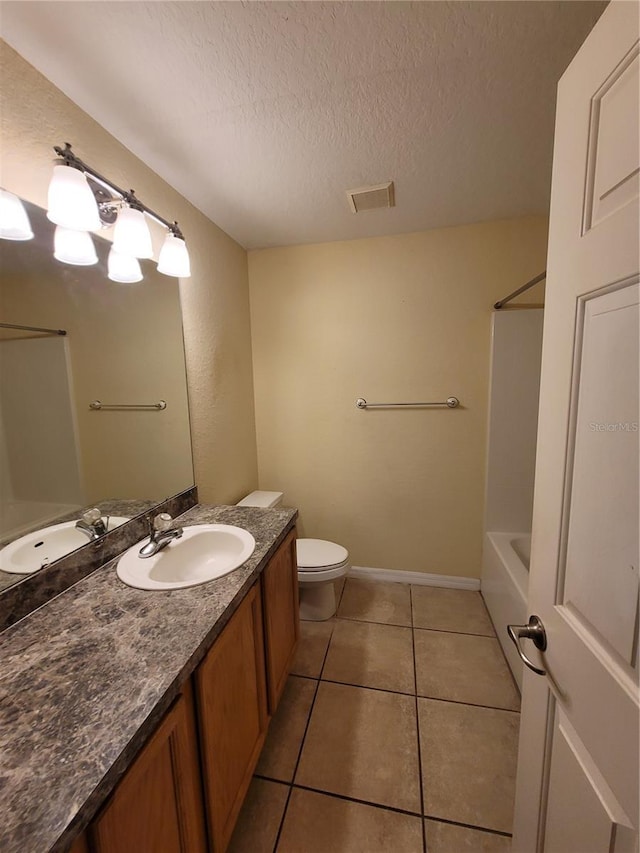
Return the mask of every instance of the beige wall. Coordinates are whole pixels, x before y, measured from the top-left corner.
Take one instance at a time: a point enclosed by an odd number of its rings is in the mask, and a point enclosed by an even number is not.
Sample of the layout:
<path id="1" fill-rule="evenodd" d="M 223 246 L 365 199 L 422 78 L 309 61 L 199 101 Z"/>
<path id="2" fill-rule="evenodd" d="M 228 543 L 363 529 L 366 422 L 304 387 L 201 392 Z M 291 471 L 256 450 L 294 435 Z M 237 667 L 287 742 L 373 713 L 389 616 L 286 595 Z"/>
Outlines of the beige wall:
<path id="1" fill-rule="evenodd" d="M 211 502 L 234 502 L 257 484 L 247 267 L 246 252 L 97 124 L 4 42 L 0 42 L 1 117 L 0 185 L 44 208 L 54 154 L 51 146 L 71 142 L 79 156 L 121 186 L 134 187 L 140 198 L 168 219 L 177 219 L 186 237 L 192 261 L 192 278 L 179 283 L 184 327 L 195 475 L 201 500 Z"/>
<path id="2" fill-rule="evenodd" d="M 300 507 L 302 535 L 332 539 L 348 547 L 354 565 L 479 577 L 481 560 L 491 313 L 493 303 L 545 268 L 547 219 L 534 217 L 373 239 L 255 251 L 249 254 L 249 265 L 260 488 L 284 490 L 287 503 Z M 460 409 L 359 411 L 354 401 L 361 396 L 370 401 L 442 400 L 451 394 L 460 397 Z"/>

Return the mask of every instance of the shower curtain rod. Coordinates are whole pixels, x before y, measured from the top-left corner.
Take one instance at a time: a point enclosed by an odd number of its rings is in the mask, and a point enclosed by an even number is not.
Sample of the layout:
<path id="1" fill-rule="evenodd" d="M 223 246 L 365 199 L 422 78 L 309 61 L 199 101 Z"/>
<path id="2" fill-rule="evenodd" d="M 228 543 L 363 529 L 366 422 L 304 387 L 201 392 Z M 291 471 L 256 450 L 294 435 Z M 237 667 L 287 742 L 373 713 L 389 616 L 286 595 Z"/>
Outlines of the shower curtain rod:
<path id="1" fill-rule="evenodd" d="M 37 327 L 16 324 L 4 323 L 0 323 L 0 328 L 5 328 L 9 329 L 30 331 L 54 334 L 63 336 L 67 334 L 66 330 Z"/>
<path id="2" fill-rule="evenodd" d="M 513 292 L 503 299 L 495 303 L 493 307 L 496 309 L 501 309 L 506 303 L 527 290 L 545 278 L 546 278 L 546 270 L 541 273 Z"/>

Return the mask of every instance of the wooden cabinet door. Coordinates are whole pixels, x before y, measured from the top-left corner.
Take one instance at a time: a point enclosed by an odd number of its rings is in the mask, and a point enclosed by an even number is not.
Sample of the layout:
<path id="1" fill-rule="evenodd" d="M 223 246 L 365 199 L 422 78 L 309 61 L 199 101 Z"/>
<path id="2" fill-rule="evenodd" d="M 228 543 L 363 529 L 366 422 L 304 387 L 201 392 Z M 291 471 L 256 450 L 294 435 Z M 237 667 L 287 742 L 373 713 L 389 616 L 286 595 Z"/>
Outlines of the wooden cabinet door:
<path id="1" fill-rule="evenodd" d="M 293 661 L 299 635 L 299 615 L 298 580 L 296 550 L 296 532 L 294 528 L 288 535 L 263 572 L 262 579 L 266 650 L 268 692 L 270 713 L 274 714 Z"/>
<path id="2" fill-rule="evenodd" d="M 88 844 L 87 837 L 86 833 L 84 833 L 74 841 L 69 853 L 89 853 L 89 849 Z"/>
<path id="3" fill-rule="evenodd" d="M 206 847 L 192 691 L 189 683 L 118 786 L 102 812 L 89 829 L 93 848 L 98 853 L 130 853 L 134 851 L 152 851 L 156 853 L 204 853 Z"/>
<path id="4" fill-rule="evenodd" d="M 204 772 L 209 834 L 214 853 L 223 853 L 229 841 L 263 744 L 268 722 L 266 698 L 263 633 L 260 584 L 256 583 L 225 627 L 196 673 L 196 682 L 200 728 L 201 759 Z"/>

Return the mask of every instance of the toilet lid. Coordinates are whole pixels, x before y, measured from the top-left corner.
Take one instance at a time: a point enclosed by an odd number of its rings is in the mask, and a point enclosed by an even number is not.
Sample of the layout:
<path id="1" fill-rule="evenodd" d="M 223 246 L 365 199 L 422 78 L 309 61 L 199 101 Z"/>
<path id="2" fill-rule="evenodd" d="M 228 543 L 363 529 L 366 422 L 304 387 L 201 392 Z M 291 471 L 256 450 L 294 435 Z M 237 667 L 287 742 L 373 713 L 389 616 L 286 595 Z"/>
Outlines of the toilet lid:
<path id="1" fill-rule="evenodd" d="M 329 541 L 316 539 L 303 539 L 297 539 L 297 564 L 299 568 L 308 569 L 328 567 L 343 563 L 348 559 L 348 551 L 343 547 L 335 543 Z"/>

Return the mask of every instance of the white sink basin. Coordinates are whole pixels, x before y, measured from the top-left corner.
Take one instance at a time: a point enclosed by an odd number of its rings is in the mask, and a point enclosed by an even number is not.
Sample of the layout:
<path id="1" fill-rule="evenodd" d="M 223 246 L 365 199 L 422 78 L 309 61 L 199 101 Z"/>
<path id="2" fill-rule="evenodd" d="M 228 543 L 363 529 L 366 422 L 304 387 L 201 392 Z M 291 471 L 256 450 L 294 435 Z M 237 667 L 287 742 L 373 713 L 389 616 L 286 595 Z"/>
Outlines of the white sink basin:
<path id="1" fill-rule="evenodd" d="M 168 590 L 198 585 L 221 577 L 240 567 L 251 555 L 255 548 L 255 539 L 248 531 L 235 526 L 220 524 L 203 524 L 185 527 L 182 537 L 173 541 L 154 556 L 141 559 L 139 552 L 143 543 L 139 543 L 131 548 L 120 558 L 117 569 L 118 577 L 129 586 L 147 590 Z"/>
<path id="2" fill-rule="evenodd" d="M 75 528 L 76 520 L 72 520 L 35 531 L 15 540 L 0 550 L 0 571 L 14 574 L 30 574 L 90 542 L 87 535 Z M 112 530 L 127 521 L 128 517 L 111 516 L 108 523 L 108 530 Z"/>

